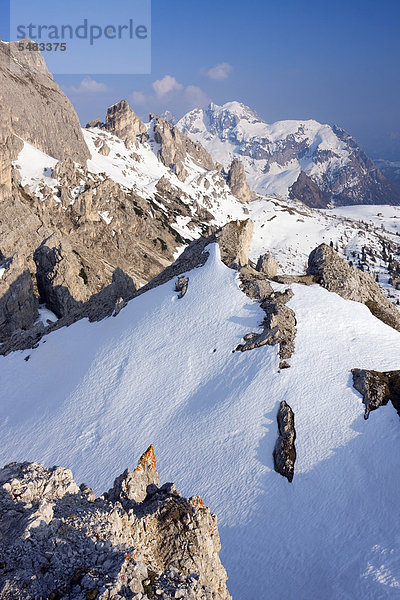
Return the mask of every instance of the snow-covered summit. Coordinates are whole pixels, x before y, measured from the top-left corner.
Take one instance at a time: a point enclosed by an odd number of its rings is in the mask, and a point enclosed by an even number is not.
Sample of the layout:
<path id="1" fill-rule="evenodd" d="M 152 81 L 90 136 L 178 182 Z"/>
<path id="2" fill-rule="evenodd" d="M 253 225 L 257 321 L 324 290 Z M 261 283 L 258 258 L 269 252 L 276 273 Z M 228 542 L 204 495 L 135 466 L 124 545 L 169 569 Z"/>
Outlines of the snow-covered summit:
<path id="1" fill-rule="evenodd" d="M 284 120 L 269 125 L 250 108 L 239 102 L 229 102 L 221 106 L 211 103 L 207 109 L 195 109 L 188 113 L 177 123 L 177 127 L 206 148 L 215 160 L 228 168 L 234 158 L 240 158 L 244 165 L 252 189 L 262 195 L 268 194 L 280 197 L 298 197 L 312 206 L 327 204 L 326 197 L 307 201 L 303 183 L 300 190 L 295 185 L 301 172 L 311 179 L 322 193 L 326 193 L 338 204 L 375 204 L 379 203 L 398 204 L 400 200 L 400 188 L 387 180 L 364 153 L 353 138 L 340 128 L 312 120 Z"/>

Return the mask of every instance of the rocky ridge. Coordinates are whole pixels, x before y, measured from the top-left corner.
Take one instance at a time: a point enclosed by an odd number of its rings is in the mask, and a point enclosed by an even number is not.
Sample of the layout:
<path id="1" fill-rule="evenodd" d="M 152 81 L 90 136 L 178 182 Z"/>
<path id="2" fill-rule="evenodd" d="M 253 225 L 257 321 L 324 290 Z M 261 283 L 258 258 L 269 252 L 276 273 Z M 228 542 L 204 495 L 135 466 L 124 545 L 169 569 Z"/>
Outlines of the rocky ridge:
<path id="1" fill-rule="evenodd" d="M 200 497 L 183 498 L 172 483 L 167 483 L 160 487 L 153 449 L 151 446 L 141 457 L 136 468 L 119 476 L 110 490 L 98 498 L 86 484 L 78 486 L 73 480 L 71 471 L 58 467 L 47 469 L 36 463 L 12 463 L 0 470 L 0 596 L 6 600 L 39 600 L 39 598 L 81 600 L 126 600 L 151 598 L 193 600 L 228 600 L 230 596 L 226 587 L 226 573 L 218 557 L 220 546 L 216 517 L 204 505 Z"/>
<path id="2" fill-rule="evenodd" d="M 374 315 L 388 325 L 400 332 L 400 312 L 384 295 L 376 282 L 371 275 L 349 265 L 346 260 L 342 259 L 333 248 L 325 244 L 321 244 L 309 255 L 307 273 L 312 276 L 317 277 L 320 284 L 329 291 L 336 293 L 345 299 L 360 302 L 366 305 Z"/>

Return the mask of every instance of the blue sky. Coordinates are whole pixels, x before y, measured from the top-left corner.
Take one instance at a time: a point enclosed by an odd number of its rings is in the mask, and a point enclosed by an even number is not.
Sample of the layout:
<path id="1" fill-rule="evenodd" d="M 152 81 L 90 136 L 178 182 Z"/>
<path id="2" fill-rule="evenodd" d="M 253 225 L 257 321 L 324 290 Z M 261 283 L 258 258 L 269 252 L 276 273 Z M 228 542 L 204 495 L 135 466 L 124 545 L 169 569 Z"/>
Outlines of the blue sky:
<path id="1" fill-rule="evenodd" d="M 169 109 L 179 116 L 194 106 L 212 100 L 220 104 L 233 99 L 248 104 L 269 122 L 281 119 L 314 118 L 322 122 L 338 124 L 354 135 L 370 155 L 400 161 L 400 1 L 352 0 L 331 2 L 310 0 L 218 1 L 152 0 L 152 75 L 60 75 L 55 77 L 74 104 L 83 123 L 94 117 L 103 117 L 107 107 L 125 97 L 140 115 Z M 6 0 L 1 0 L 0 37 L 8 40 Z M 109 0 L 98 5 L 110 6 Z M 129 55 L 120 58 L 129 61 Z"/>

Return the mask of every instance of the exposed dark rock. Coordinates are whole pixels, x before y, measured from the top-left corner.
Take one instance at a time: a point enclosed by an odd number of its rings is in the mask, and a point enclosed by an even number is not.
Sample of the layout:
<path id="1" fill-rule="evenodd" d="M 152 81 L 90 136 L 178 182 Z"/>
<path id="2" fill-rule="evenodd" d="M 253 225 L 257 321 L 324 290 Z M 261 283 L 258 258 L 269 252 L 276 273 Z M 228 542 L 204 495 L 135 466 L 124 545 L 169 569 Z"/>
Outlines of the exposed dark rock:
<path id="1" fill-rule="evenodd" d="M 23 265 L 19 264 L 15 256 L 15 260 L 11 259 L 8 261 L 0 262 L 0 267 L 5 269 L 0 280 L 0 342 L 6 340 L 15 330 L 26 330 L 31 328 L 38 317 L 38 301 L 34 294 L 32 279 L 28 269 L 23 270 Z M 2 264 L 7 266 L 2 267 Z"/>
<path id="2" fill-rule="evenodd" d="M 332 199 L 332 194 L 323 191 L 305 172 L 301 171 L 297 180 L 289 189 L 289 197 L 292 199 L 298 199 L 308 206 L 314 208 L 326 208 Z"/>
<path id="3" fill-rule="evenodd" d="M 219 559 L 220 543 L 216 517 L 204 505 L 200 497 L 183 498 L 173 484 L 167 483 L 160 488 L 153 450 L 150 446 L 133 472 L 127 471 L 117 479 L 111 491 L 96 499 L 94 492 L 86 485 L 77 486 L 69 470 L 58 467 L 47 469 L 36 463 L 12 463 L 0 470 L 0 597 L 5 600 L 23 600 L 56 599 L 83 600 L 91 598 L 102 600 L 159 597 L 166 599 L 199 600 L 229 600 L 230 596 L 226 587 L 226 573 Z"/>
<path id="4" fill-rule="evenodd" d="M 293 291 L 289 289 L 283 292 L 276 292 L 264 300 L 261 304 L 261 308 L 265 311 L 266 315 L 264 322 L 264 327 L 272 331 L 277 329 L 277 333 L 274 337 L 273 343 L 279 343 L 279 355 L 281 359 L 286 359 L 290 358 L 294 350 L 294 342 L 296 334 L 296 319 L 294 311 L 285 304 L 293 297 Z"/>
<path id="5" fill-rule="evenodd" d="M 294 474 L 294 467 L 296 459 L 296 453 L 295 444 L 296 434 L 294 420 L 294 414 L 290 406 L 285 401 L 281 401 L 277 417 L 279 435 L 273 451 L 274 467 L 275 471 L 288 479 L 289 482 L 292 482 Z"/>
<path id="6" fill-rule="evenodd" d="M 364 419 L 368 419 L 369 413 L 381 406 L 385 406 L 390 400 L 400 416 L 400 371 L 395 371 L 381 372 L 363 369 L 352 369 L 353 381 L 354 388 L 362 394 L 365 407 Z"/>
<path id="7" fill-rule="evenodd" d="M 364 303 L 370 310 L 372 314 L 385 323 L 400 332 L 400 312 L 383 293 L 372 276 L 349 265 L 346 260 L 342 259 L 333 248 L 325 244 L 321 244 L 309 255 L 307 274 L 319 277 L 320 285 L 346 299 Z"/>
<path id="8" fill-rule="evenodd" d="M 292 291 L 289 289 L 284 292 L 275 292 L 264 299 L 261 303 L 261 307 L 265 312 L 266 316 L 262 324 L 264 330 L 260 333 L 252 332 L 243 337 L 244 343 L 237 346 L 235 351 L 244 351 L 251 350 L 266 345 L 274 345 L 279 344 L 279 355 L 281 359 L 286 359 L 290 358 L 294 350 L 294 341 L 296 333 L 296 320 L 294 311 L 285 305 L 293 295 Z M 246 292 L 246 288 L 242 289 Z"/>
<path id="9" fill-rule="evenodd" d="M 175 292 L 179 292 L 178 297 L 179 299 L 183 298 L 186 293 L 188 288 L 189 278 L 187 277 L 179 276 L 177 282 L 175 286 Z"/>

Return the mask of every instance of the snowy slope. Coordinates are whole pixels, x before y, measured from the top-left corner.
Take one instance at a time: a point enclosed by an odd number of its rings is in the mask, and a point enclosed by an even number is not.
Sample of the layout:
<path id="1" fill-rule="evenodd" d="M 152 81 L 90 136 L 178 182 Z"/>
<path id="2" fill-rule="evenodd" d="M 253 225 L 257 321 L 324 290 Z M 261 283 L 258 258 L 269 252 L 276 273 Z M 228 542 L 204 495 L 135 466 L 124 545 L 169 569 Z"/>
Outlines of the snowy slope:
<path id="1" fill-rule="evenodd" d="M 360 367 L 384 370 L 399 368 L 400 334 L 374 318 L 365 306 L 344 300 L 317 286 L 293 286 L 294 296 L 290 303 L 297 316 L 296 346 L 290 369 L 278 373 L 277 347 L 265 347 L 245 353 L 231 353 L 244 334 L 256 329 L 263 316 L 262 310 L 239 290 L 235 272 L 221 264 L 217 246 L 210 247 L 211 256 L 204 267 L 191 271 L 187 295 L 178 301 L 173 280 L 132 300 L 118 317 L 91 324 L 84 320 L 47 336 L 36 350 L 14 353 L 0 359 L 1 386 L 0 419 L 0 463 L 16 460 L 35 460 L 72 467 L 76 478 L 95 485 L 98 492 L 110 487 L 115 472 L 133 464 L 150 442 L 155 444 L 161 478 L 175 480 L 185 494 L 201 493 L 206 503 L 218 514 L 222 543 L 222 560 L 228 571 L 230 590 L 235 600 L 284 599 L 364 600 L 393 599 L 399 596 L 400 582 L 398 521 L 400 517 L 399 495 L 400 439 L 400 420 L 391 405 L 377 410 L 365 423 L 360 395 L 351 387 L 350 368 Z M 298 457 L 292 485 L 273 471 L 272 450 L 277 436 L 276 415 L 279 401 L 286 400 L 295 412 Z"/>
<path id="2" fill-rule="evenodd" d="M 189 112 L 177 123 L 177 127 L 207 149 L 213 158 L 228 169 L 234 158 L 238 158 L 243 162 L 250 187 L 259 194 L 287 198 L 293 185 L 303 171 L 326 194 L 331 195 L 332 201 L 341 204 L 400 204 L 400 188 L 387 180 L 377 169 L 375 164 L 368 158 L 352 137 L 339 127 L 319 123 L 314 120 L 286 120 L 268 124 L 248 107 L 238 102 L 229 102 L 221 106 L 211 103 L 207 109 L 195 109 Z"/>

